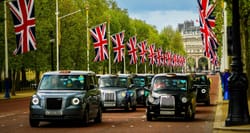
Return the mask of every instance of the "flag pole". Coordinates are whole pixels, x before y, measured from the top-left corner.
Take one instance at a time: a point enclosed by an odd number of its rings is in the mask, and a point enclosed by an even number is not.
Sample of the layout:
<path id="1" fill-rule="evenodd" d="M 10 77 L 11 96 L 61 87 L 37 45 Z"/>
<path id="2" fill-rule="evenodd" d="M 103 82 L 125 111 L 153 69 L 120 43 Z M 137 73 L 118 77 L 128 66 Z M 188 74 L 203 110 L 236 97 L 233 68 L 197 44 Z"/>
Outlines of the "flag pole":
<path id="1" fill-rule="evenodd" d="M 111 74 L 111 48 L 110 44 L 111 46 L 110 41 L 110 15 L 108 15 L 108 48 L 109 52 L 108 50 L 109 58 L 109 74 Z"/>
<path id="2" fill-rule="evenodd" d="M 4 3 L 4 23 L 5 27 L 4 30 L 5 34 L 4 32 L 5 36 L 4 34 L 5 38 L 5 94 L 4 98 L 8 98 L 6 99 L 10 98 L 9 92 L 10 88 L 10 81 L 8 75 L 9 75 L 8 70 L 8 48 L 7 33 L 7 6 L 6 8 L 7 1 L 5 0 Z"/>
<path id="3" fill-rule="evenodd" d="M 6 8 L 7 1 L 5 0 L 4 3 L 4 17 L 5 31 L 5 77 L 7 80 L 8 76 L 8 48 L 7 33 L 7 6 Z"/>
<path id="4" fill-rule="evenodd" d="M 58 14 L 59 16 L 58 5 L 58 0 L 56 0 L 56 14 L 55 12 L 56 16 L 56 45 L 57 59 L 57 69 L 55 70 L 59 71 L 59 19 Z"/>
<path id="5" fill-rule="evenodd" d="M 124 59 L 123 63 L 124 67 L 123 66 L 124 69 L 123 71 L 125 75 L 126 73 L 126 44 L 124 47 L 124 56 L 123 57 Z"/>
<path id="6" fill-rule="evenodd" d="M 87 45 L 87 70 L 89 71 L 90 70 L 89 67 L 90 66 L 89 63 L 89 36 L 88 23 L 88 10 L 89 8 L 88 1 L 86 1 L 86 8 L 85 6 L 86 10 L 86 33 L 87 31 L 86 35 L 86 39 L 87 43 L 86 41 Z"/>

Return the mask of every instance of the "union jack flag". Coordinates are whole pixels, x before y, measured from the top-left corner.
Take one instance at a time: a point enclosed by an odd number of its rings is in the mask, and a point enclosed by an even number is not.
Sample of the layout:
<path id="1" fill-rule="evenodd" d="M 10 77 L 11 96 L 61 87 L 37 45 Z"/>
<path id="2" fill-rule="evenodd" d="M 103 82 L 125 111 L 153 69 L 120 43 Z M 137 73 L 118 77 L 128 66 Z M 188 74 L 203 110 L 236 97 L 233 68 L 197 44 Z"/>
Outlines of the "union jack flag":
<path id="1" fill-rule="evenodd" d="M 151 45 L 150 45 L 148 50 L 149 54 L 148 57 L 151 65 L 153 65 L 155 62 L 155 50 L 154 52 L 155 48 L 155 45 L 153 44 Z"/>
<path id="2" fill-rule="evenodd" d="M 162 65 L 162 49 L 160 48 L 158 48 L 157 55 L 156 56 L 157 60 L 157 64 L 158 66 Z"/>
<path id="3" fill-rule="evenodd" d="M 34 7 L 34 0 L 15 0 L 17 1 L 13 1 L 9 2 L 9 7 L 13 17 L 14 22 L 14 26 L 16 35 L 16 41 L 17 47 L 13 53 L 14 55 L 21 54 L 37 49 L 36 46 L 35 27 Z"/>
<path id="4" fill-rule="evenodd" d="M 130 37 L 128 44 L 127 42 L 128 53 L 130 57 L 130 64 L 136 64 L 137 62 L 137 56 L 136 51 L 137 53 L 136 45 L 137 39 L 136 41 L 136 36 L 132 36 L 134 37 Z"/>
<path id="5" fill-rule="evenodd" d="M 168 66 L 172 66 L 172 53 L 170 52 L 168 52 L 166 53 L 167 57 L 167 64 Z"/>
<path id="6" fill-rule="evenodd" d="M 97 61 L 102 61 L 108 59 L 108 51 L 107 49 L 108 45 L 107 41 L 108 43 L 106 36 L 106 23 L 103 23 L 99 25 L 91 29 L 90 28 L 90 32 L 92 36 L 94 46 L 95 50 L 95 53 L 96 55 L 94 59 L 95 63 Z"/>
<path id="7" fill-rule="evenodd" d="M 216 17 L 212 16 L 213 10 L 214 12 L 215 5 L 210 4 L 209 1 L 210 0 L 197 0 L 198 2 L 199 8 L 199 12 L 200 28 L 201 34 L 204 50 L 204 55 L 211 59 L 211 60 L 215 60 L 212 58 L 217 58 L 216 51 L 216 50 L 218 47 L 218 42 L 216 37 L 213 31 L 211 29 L 215 27 L 215 18 Z"/>
<path id="8" fill-rule="evenodd" d="M 124 31 L 111 36 L 112 43 L 113 45 L 114 57 L 114 61 L 115 63 L 119 62 L 123 62 L 122 61 L 124 57 L 124 49 L 125 47 L 123 43 L 124 39 L 124 32 Z"/>
<path id="9" fill-rule="evenodd" d="M 140 61 L 142 64 L 146 62 L 144 61 L 147 61 L 146 57 L 147 49 L 147 41 L 143 41 L 139 43 L 138 46 L 140 53 Z"/>
<path id="10" fill-rule="evenodd" d="M 164 66 L 167 65 L 167 52 L 163 52 L 162 54 L 163 64 Z"/>

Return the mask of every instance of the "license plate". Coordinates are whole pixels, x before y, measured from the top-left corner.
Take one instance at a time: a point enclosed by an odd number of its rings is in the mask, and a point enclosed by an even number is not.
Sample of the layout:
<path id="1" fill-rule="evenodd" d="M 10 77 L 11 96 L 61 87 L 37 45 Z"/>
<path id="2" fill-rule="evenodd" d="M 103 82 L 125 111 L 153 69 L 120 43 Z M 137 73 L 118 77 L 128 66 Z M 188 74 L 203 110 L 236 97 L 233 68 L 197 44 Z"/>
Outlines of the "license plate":
<path id="1" fill-rule="evenodd" d="M 173 111 L 160 111 L 160 114 L 165 115 L 174 115 L 176 113 Z"/>
<path id="2" fill-rule="evenodd" d="M 104 103 L 104 107 L 115 107 L 115 103 Z"/>
<path id="3" fill-rule="evenodd" d="M 46 110 L 45 115 L 52 116 L 61 116 L 62 115 L 62 111 L 60 110 Z"/>

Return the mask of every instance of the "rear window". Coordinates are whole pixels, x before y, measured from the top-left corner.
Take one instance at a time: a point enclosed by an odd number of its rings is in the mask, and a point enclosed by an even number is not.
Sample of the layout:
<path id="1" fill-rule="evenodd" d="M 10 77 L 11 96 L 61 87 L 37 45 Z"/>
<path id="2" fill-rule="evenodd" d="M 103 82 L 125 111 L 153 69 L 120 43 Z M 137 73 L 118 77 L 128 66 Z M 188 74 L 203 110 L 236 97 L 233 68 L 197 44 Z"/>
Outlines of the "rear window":
<path id="1" fill-rule="evenodd" d="M 186 91 L 187 89 L 187 79 L 183 79 L 164 77 L 158 77 L 157 79 L 156 77 L 153 83 L 153 89 L 154 91 L 163 90 L 178 91 Z"/>
<path id="2" fill-rule="evenodd" d="M 137 87 L 141 87 L 145 86 L 146 83 L 144 82 L 146 82 L 144 77 L 134 77 L 133 80 L 133 84 Z"/>
<path id="3" fill-rule="evenodd" d="M 85 86 L 86 79 L 84 75 L 44 75 L 41 81 L 40 85 L 38 89 L 43 90 L 83 90 Z"/>

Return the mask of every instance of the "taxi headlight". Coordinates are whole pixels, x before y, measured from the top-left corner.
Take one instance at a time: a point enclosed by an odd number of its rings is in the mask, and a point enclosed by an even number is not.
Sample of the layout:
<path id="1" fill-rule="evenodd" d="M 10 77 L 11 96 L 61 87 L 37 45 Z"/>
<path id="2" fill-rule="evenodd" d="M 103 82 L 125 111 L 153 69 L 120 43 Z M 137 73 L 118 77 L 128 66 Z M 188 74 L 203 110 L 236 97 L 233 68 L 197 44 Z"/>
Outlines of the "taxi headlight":
<path id="1" fill-rule="evenodd" d="M 151 103 L 155 102 L 154 101 L 154 98 L 152 97 L 148 97 L 148 101 Z"/>
<path id="2" fill-rule="evenodd" d="M 181 99 L 182 103 L 187 103 L 187 98 L 186 97 L 182 97 Z"/>
<path id="3" fill-rule="evenodd" d="M 39 98 L 35 97 L 33 97 L 32 100 L 32 104 L 37 105 L 39 104 Z"/>
<path id="4" fill-rule="evenodd" d="M 202 94 L 203 93 L 206 93 L 206 89 L 201 89 Z"/>
<path id="5" fill-rule="evenodd" d="M 144 95 L 144 90 L 141 90 L 140 93 L 142 95 Z"/>
<path id="6" fill-rule="evenodd" d="M 78 105 L 80 103 L 80 99 L 78 98 L 73 98 L 72 101 L 73 106 L 74 105 Z"/>
<path id="7" fill-rule="evenodd" d="M 121 96 L 124 97 L 126 96 L 126 92 L 122 91 L 124 92 L 121 92 Z"/>

